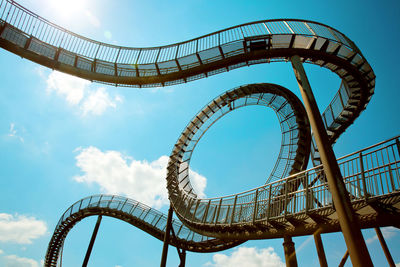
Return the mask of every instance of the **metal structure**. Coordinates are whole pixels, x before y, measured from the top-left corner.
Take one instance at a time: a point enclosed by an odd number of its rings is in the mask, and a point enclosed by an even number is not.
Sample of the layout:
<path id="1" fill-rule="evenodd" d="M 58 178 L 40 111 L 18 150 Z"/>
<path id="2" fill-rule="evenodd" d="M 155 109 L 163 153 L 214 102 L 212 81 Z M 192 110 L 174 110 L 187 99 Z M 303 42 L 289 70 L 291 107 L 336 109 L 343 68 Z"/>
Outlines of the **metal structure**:
<path id="1" fill-rule="evenodd" d="M 307 235 L 340 231 L 340 227 L 327 184 L 321 178 L 324 174 L 322 165 L 284 178 L 239 195 L 248 199 L 248 203 L 239 203 L 221 206 L 220 214 L 226 214 L 227 209 L 236 211 L 235 219 L 242 219 L 233 222 L 228 214 L 228 221 L 223 221 L 221 216 L 203 225 L 212 227 L 216 225 L 229 231 L 224 240 L 199 234 L 193 231 L 176 219 L 172 219 L 172 229 L 175 234 L 170 240 L 170 244 L 187 251 L 200 252 L 215 252 L 233 247 L 249 239 Z M 392 225 L 400 227 L 400 166 L 400 155 L 399 136 L 348 155 L 338 159 L 346 187 L 352 196 L 351 201 L 352 206 L 359 216 L 362 228 L 372 228 Z M 134 200 L 120 196 L 106 195 L 95 195 L 79 200 L 66 210 L 59 220 L 49 245 L 45 260 L 46 266 L 56 266 L 63 243 L 68 233 L 75 224 L 86 217 L 100 215 L 113 217 L 125 221 L 163 241 L 167 224 L 167 216 L 160 212 Z M 282 188 L 281 184 L 296 185 L 301 184 L 296 190 L 284 195 L 265 195 L 254 200 L 255 191 L 273 192 Z M 267 217 L 257 217 L 253 224 L 252 210 L 256 207 L 257 214 L 265 213 Z M 212 210 L 218 209 L 220 199 L 213 199 L 215 205 Z M 257 227 L 263 231 L 253 231 Z M 226 203 L 227 198 L 220 198 Z M 269 206 L 267 202 L 276 204 Z M 241 227 L 242 222 L 247 225 Z M 242 211 L 247 208 L 246 214 Z M 200 210 L 195 212 L 200 215 Z M 235 205 L 235 209 L 229 208 Z M 283 211 L 280 207 L 286 207 Z"/>
<path id="2" fill-rule="evenodd" d="M 121 47 L 92 40 L 71 32 L 48 21 L 11 0 L 0 0 L 0 47 L 47 67 L 93 81 L 120 86 L 141 87 L 166 86 L 188 82 L 245 66 L 282 61 L 291 61 L 301 90 L 308 85 L 308 96 L 304 97 L 308 114 L 299 100 L 289 90 L 274 84 L 257 84 L 242 86 L 222 94 L 204 107 L 185 128 L 173 149 L 168 166 L 167 181 L 171 206 L 181 221 L 173 220 L 142 204 L 126 198 L 114 196 L 93 196 L 77 202 L 67 210 L 57 225 L 46 255 L 46 266 L 56 266 L 66 235 L 75 223 L 87 216 L 100 215 L 112 216 L 130 223 L 160 239 L 177 247 L 183 263 L 185 251 L 210 252 L 229 248 L 251 239 L 284 237 L 285 250 L 293 251 L 291 236 L 314 234 L 320 259 L 324 262 L 323 248 L 319 234 L 343 230 L 353 264 L 360 264 L 351 245 L 356 241 L 351 235 L 347 238 L 344 228 L 350 224 L 337 215 L 346 210 L 350 221 L 355 220 L 354 229 L 392 225 L 399 221 L 399 140 L 395 138 L 337 160 L 331 150 L 331 146 L 356 119 L 372 97 L 375 85 L 375 74 L 357 46 L 344 34 L 326 25 L 306 20 L 268 20 L 243 24 L 183 42 L 165 46 L 144 48 Z M 190 184 L 189 169 L 190 158 L 197 143 L 213 123 L 232 110 L 249 105 L 262 105 L 273 108 L 280 122 L 282 133 L 282 145 L 275 168 L 264 186 L 241 193 L 212 199 L 198 199 Z M 333 99 L 320 117 L 318 110 L 307 103 L 312 95 L 305 73 L 301 73 L 302 63 L 310 63 L 329 69 L 343 80 Z M 305 171 L 310 152 L 315 168 Z M 310 134 L 309 119 L 313 126 L 314 138 Z M 338 186 L 339 190 L 328 190 L 328 182 L 330 187 Z M 296 260 L 290 260 L 296 266 Z"/>

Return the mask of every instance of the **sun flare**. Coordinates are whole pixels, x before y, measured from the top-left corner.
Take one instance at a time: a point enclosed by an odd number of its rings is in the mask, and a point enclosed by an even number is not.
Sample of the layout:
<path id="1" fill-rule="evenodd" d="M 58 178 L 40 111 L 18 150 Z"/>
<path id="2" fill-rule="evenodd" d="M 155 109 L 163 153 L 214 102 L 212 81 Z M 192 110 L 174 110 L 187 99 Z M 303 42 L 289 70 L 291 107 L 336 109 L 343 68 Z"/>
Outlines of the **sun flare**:
<path id="1" fill-rule="evenodd" d="M 65 17 L 72 17 L 75 15 L 80 15 L 83 13 L 87 12 L 88 8 L 87 5 L 87 1 L 83 0 L 47 0 L 48 6 L 55 12 L 59 15 Z"/>

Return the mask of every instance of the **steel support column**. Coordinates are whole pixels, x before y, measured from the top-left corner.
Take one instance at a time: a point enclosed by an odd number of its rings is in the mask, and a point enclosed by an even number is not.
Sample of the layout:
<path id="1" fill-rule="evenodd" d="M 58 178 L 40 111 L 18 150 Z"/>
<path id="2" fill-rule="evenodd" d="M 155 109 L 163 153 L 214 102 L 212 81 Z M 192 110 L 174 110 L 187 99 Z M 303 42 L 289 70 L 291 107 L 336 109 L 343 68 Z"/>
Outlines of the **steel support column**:
<path id="1" fill-rule="evenodd" d="M 172 219 L 173 211 L 172 207 L 170 206 L 168 213 L 166 228 L 164 238 L 164 243 L 163 247 L 162 256 L 160 267 L 165 267 L 166 265 L 168 250 L 169 241 L 170 237 L 170 232 L 172 223 Z"/>
<path id="2" fill-rule="evenodd" d="M 395 264 L 393 259 L 388 248 L 381 231 L 379 227 L 376 227 L 375 229 L 376 233 L 381 245 L 388 262 L 390 267 L 395 267 Z"/>
<path id="3" fill-rule="evenodd" d="M 327 134 L 317 105 L 310 85 L 301 61 L 299 56 L 295 55 L 291 59 L 292 64 L 297 81 L 299 86 L 306 110 L 318 148 L 330 191 L 332 195 L 333 201 L 338 217 L 341 228 L 349 253 L 353 266 L 373 266 L 372 262 L 354 212 L 351 207 L 349 196 L 344 184 L 343 179 Z"/>
<path id="4" fill-rule="evenodd" d="M 103 216 L 99 215 L 94 229 L 92 235 L 87 251 L 83 262 L 82 267 L 86 267 L 88 263 L 91 253 L 93 247 L 98 231 L 102 218 L 102 217 Z"/>
<path id="5" fill-rule="evenodd" d="M 183 250 L 179 253 L 180 263 L 178 267 L 185 267 L 186 255 L 186 250 Z"/>
<path id="6" fill-rule="evenodd" d="M 338 267 L 343 267 L 345 264 L 347 260 L 349 255 L 349 251 L 347 250 L 344 255 L 340 263 L 339 263 Z"/>
<path id="7" fill-rule="evenodd" d="M 315 243 L 319 260 L 320 264 L 321 267 L 326 267 L 328 266 L 324 249 L 320 233 L 315 233 L 314 236 Z"/>
<path id="8" fill-rule="evenodd" d="M 283 244 L 285 257 L 286 265 L 288 267 L 298 267 L 296 255 L 294 242 L 292 242 L 292 238 L 289 236 L 284 236 L 284 242 Z"/>

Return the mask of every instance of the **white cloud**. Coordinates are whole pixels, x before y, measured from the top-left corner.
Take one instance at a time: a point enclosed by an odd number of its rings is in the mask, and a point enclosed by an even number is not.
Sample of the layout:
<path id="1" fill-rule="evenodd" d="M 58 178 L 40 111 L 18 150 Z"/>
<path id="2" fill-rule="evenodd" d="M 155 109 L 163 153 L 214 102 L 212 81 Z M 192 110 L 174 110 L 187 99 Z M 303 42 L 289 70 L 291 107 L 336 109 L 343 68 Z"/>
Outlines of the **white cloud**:
<path id="1" fill-rule="evenodd" d="M 118 95 L 111 97 L 104 86 L 92 89 L 89 81 L 56 71 L 51 72 L 46 81 L 47 85 L 47 93 L 55 92 L 59 95 L 65 98 L 68 104 L 79 107 L 83 114 L 84 115 L 92 114 L 93 115 L 102 115 L 109 107 L 116 108 L 118 102 L 122 102 L 122 98 Z"/>
<path id="2" fill-rule="evenodd" d="M 116 102 L 120 102 L 123 100 L 118 96 L 116 96 L 114 100 L 111 99 L 109 95 L 106 91 L 104 87 L 100 87 L 97 91 L 91 91 L 84 101 L 83 102 L 81 106 L 81 108 L 83 111 L 83 115 L 87 115 L 87 114 L 91 113 L 94 115 L 99 115 L 103 114 L 105 110 L 109 107 L 116 108 Z"/>
<path id="3" fill-rule="evenodd" d="M 13 215 L 5 213 L 0 213 L 0 242 L 12 242 L 20 244 L 31 244 L 33 239 L 36 239 L 44 235 L 47 231 L 47 226 L 45 222 L 37 219 L 33 217 L 27 217 L 23 215 Z"/>
<path id="4" fill-rule="evenodd" d="M 208 262 L 203 266 L 216 267 L 223 267 L 240 266 L 244 264 L 248 267 L 281 267 L 285 266 L 280 257 L 276 253 L 272 247 L 269 247 L 264 249 L 260 249 L 253 247 L 240 247 L 233 252 L 230 256 L 223 254 L 215 254 L 213 257 L 213 262 Z"/>
<path id="5" fill-rule="evenodd" d="M 39 263 L 36 261 L 32 259 L 28 258 L 20 257 L 16 255 L 8 255 L 3 257 L 6 259 L 6 267 L 39 267 Z"/>
<path id="6" fill-rule="evenodd" d="M 0 249 L 0 254 L 4 254 L 4 251 Z"/>
<path id="7" fill-rule="evenodd" d="M 396 263 L 396 267 L 400 267 L 400 263 Z"/>
<path id="8" fill-rule="evenodd" d="M 384 227 L 386 228 L 381 228 L 382 236 L 383 234 L 384 239 L 389 239 L 396 235 L 398 233 L 398 229 L 397 229 L 394 227 Z M 377 240 L 378 240 L 378 238 L 376 234 L 375 235 L 367 239 L 366 242 L 368 244 L 370 244 Z"/>
<path id="9" fill-rule="evenodd" d="M 69 75 L 60 72 L 54 71 L 50 73 L 47 79 L 47 91 L 50 92 L 54 91 L 58 94 L 66 98 L 67 102 L 72 105 L 78 105 L 84 96 L 84 94 L 90 84 L 90 82 L 86 80 Z"/>
<path id="10" fill-rule="evenodd" d="M 81 152 L 76 156 L 77 165 L 84 174 L 73 178 L 78 182 L 92 184 L 94 183 L 99 185 L 102 191 L 111 194 L 122 194 L 151 206 L 158 208 L 169 203 L 166 186 L 166 168 L 168 161 L 168 156 L 162 156 L 158 159 L 152 162 L 136 160 L 130 157 L 124 155 L 117 151 L 109 151 L 103 152 L 95 147 L 90 147 L 83 149 L 77 149 Z M 191 170 L 193 185 L 199 196 L 204 196 L 204 191 L 206 184 L 206 178 Z"/>
<path id="11" fill-rule="evenodd" d="M 18 139 L 23 143 L 24 141 L 24 139 L 20 136 L 17 134 L 17 131 L 15 127 L 15 123 L 10 123 L 10 127 L 9 131 L 8 136 L 17 138 Z"/>

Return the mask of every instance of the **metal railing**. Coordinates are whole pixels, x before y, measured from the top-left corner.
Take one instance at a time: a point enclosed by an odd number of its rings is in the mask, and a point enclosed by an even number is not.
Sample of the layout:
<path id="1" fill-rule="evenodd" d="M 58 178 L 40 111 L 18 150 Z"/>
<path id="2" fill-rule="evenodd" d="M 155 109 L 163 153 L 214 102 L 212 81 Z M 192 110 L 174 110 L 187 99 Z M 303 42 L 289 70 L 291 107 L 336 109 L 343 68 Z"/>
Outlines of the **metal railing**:
<path id="1" fill-rule="evenodd" d="M 366 105 L 374 91 L 375 77 L 371 67 L 365 59 L 360 51 L 350 39 L 340 32 L 326 25 L 306 20 L 286 19 L 266 20 L 243 24 L 212 33 L 190 40 L 174 44 L 156 47 L 139 48 L 118 46 L 96 41 L 69 31 L 39 16 L 11 0 L 0 0 L 0 37 L 26 50 L 45 57 L 50 60 L 78 69 L 81 77 L 110 84 L 145 87 L 164 86 L 172 85 L 191 81 L 247 65 L 277 61 L 288 60 L 284 55 L 268 58 L 263 58 L 232 63 L 217 69 L 200 73 L 191 73 L 190 70 L 202 65 L 209 64 L 234 57 L 246 55 L 255 50 L 261 49 L 268 50 L 275 48 L 321 50 L 328 54 L 332 54 L 351 63 L 364 77 L 367 83 L 367 88 L 363 88 L 365 97 L 360 104 L 353 103 L 359 101 L 360 85 L 348 71 L 332 63 L 328 63 L 323 60 L 305 58 L 306 62 L 320 65 L 337 73 L 342 79 L 341 87 L 331 102 L 323 113 L 323 120 L 326 127 L 331 132 L 340 134 L 343 130 L 342 123 L 353 120 L 358 115 L 359 111 L 354 115 L 354 105 Z M 185 71 L 184 77 L 167 79 L 163 81 L 152 83 L 150 78 Z M 98 75 L 86 77 L 81 70 Z M 141 78 L 140 82 L 132 82 L 133 78 Z M 318 151 L 314 158 L 318 158 Z"/>
<path id="2" fill-rule="evenodd" d="M 81 199 L 72 205 L 64 212 L 55 228 L 58 229 L 64 229 L 60 226 L 67 220 L 74 216 L 81 211 L 90 208 L 106 208 L 117 211 L 120 211 L 130 215 L 135 218 L 164 233 L 165 231 L 167 220 L 167 216 L 161 212 L 154 209 L 140 202 L 125 197 L 114 195 L 106 195 L 103 194 L 99 195 L 95 195 Z M 201 235 L 192 231 L 181 223 L 181 221 L 173 219 L 172 226 L 176 234 L 177 238 L 192 242 L 201 242 L 214 239 L 214 238 Z"/>
<path id="3" fill-rule="evenodd" d="M 332 198 L 324 178 L 325 176 L 322 165 L 257 188 L 233 195 L 208 199 L 193 199 L 188 197 L 175 207 L 178 213 L 184 218 L 191 222 L 206 225 L 234 225 L 253 224 L 259 222 L 264 222 L 282 217 L 293 216 L 310 212 L 315 212 L 332 207 Z M 379 199 L 400 191 L 400 149 L 399 136 L 386 141 L 338 159 L 339 164 L 347 190 L 351 193 L 353 203 L 360 201 Z M 274 192 L 280 192 L 283 186 L 284 193 L 274 194 Z"/>

